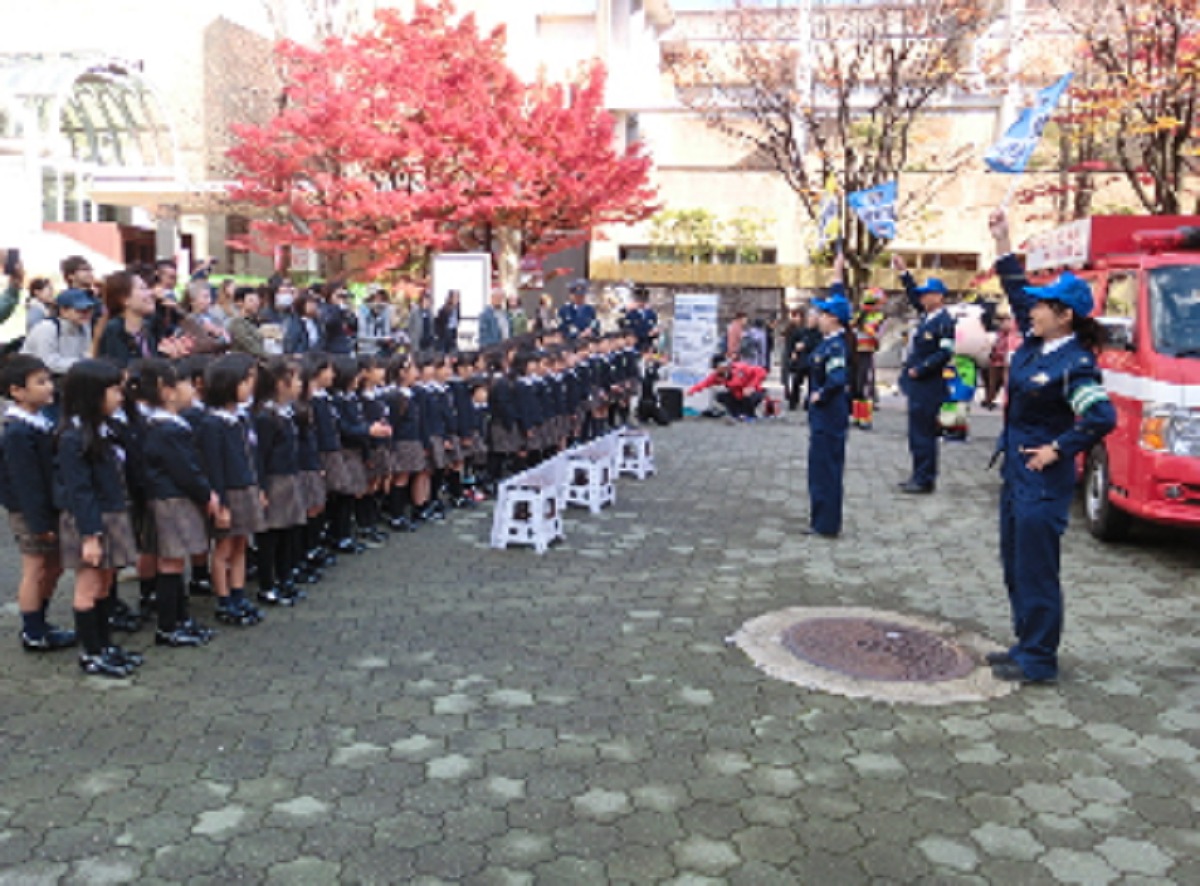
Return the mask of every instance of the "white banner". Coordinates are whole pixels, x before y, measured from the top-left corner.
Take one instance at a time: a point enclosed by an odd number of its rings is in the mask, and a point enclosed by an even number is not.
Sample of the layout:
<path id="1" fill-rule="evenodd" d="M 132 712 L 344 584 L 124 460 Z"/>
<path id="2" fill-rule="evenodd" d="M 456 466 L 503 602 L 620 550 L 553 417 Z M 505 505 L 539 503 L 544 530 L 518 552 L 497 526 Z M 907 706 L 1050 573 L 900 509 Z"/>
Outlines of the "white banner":
<path id="1" fill-rule="evenodd" d="M 672 329 L 672 366 L 670 380 L 672 384 L 687 389 L 707 376 L 711 371 L 712 356 L 721 348 L 718 319 L 719 296 L 715 294 L 676 294 L 674 301 L 674 319 Z M 703 404 L 688 403 L 689 406 L 703 408 L 709 401 L 709 392 L 703 392 Z"/>
<path id="2" fill-rule="evenodd" d="M 443 306 L 450 291 L 459 291 L 460 321 L 458 343 L 459 349 L 468 350 L 476 347 L 478 336 L 478 318 L 488 301 L 491 285 L 491 256 L 487 253 L 439 253 L 434 256 L 432 280 L 433 309 L 435 313 Z"/>

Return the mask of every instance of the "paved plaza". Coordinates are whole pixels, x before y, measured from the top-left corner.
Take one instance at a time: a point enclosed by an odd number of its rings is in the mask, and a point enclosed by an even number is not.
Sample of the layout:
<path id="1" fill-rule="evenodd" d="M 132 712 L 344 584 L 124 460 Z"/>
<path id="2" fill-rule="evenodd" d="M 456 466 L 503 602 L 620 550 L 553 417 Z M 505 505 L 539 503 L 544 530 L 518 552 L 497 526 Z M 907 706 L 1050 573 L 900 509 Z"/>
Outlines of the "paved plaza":
<path id="1" fill-rule="evenodd" d="M 700 418 L 655 432 L 659 475 L 644 482 L 621 480 L 617 505 L 599 516 L 571 512 L 566 542 L 544 555 L 487 548 L 490 505 L 343 563 L 301 608 L 271 611 L 258 629 L 224 631 L 206 650 L 148 650 L 145 668 L 126 683 L 80 677 L 71 653 L 42 657 L 21 653 L 12 598 L 19 563 L 9 538 L 0 549 L 7 584 L 0 666 L 0 883 L 745 883 L 1200 883 L 1200 646 L 1195 612 L 1200 593 L 1200 538 L 1152 529 L 1127 546 L 1104 546 L 1088 537 L 1078 513 L 1063 547 L 1069 609 L 1062 683 L 1030 688 L 991 701 L 940 707 L 897 706 L 818 693 L 769 678 L 725 640 L 749 619 L 786 607 L 870 607 L 946 622 L 1003 643 L 1009 635 L 996 551 L 997 473 L 985 470 L 1000 420 L 980 415 L 972 443 L 945 447 L 943 478 L 935 497 L 902 497 L 893 490 L 907 470 L 902 411 L 892 402 L 872 433 L 854 432 L 848 454 L 846 535 L 837 542 L 806 538 L 805 426 L 797 417 L 740 427 Z M 69 623 L 67 582 L 52 613 Z M 195 607 L 210 622 L 210 601 Z"/>

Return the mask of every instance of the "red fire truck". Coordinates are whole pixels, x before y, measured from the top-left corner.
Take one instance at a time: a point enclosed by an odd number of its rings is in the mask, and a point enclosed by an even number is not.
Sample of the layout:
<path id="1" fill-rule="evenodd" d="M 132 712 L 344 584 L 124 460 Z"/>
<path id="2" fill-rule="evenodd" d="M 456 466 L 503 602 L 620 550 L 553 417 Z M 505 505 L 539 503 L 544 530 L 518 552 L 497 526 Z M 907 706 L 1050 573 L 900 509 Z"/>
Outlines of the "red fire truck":
<path id="1" fill-rule="evenodd" d="M 1083 466 L 1085 507 L 1089 530 L 1098 538 L 1114 541 L 1126 535 L 1135 518 L 1175 526 L 1200 528 L 1200 216 L 1095 216 L 1033 237 L 1025 244 L 1026 266 L 1032 279 L 1040 281 L 1068 267 L 1092 283 L 1097 305 L 1095 315 L 1107 329 L 1107 342 L 1100 357 L 1106 387 L 1119 416 L 1116 430 L 1088 455 Z"/>

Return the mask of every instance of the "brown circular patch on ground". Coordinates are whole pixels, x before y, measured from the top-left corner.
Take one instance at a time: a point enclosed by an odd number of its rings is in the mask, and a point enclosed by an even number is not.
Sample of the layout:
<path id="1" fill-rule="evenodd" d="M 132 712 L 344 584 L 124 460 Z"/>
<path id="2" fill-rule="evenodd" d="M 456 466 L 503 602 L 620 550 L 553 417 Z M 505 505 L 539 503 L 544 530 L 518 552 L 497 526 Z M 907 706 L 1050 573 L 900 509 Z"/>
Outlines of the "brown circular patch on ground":
<path id="1" fill-rule="evenodd" d="M 767 675 L 807 688 L 854 698 L 865 698 L 887 702 L 932 705 L 981 702 L 1014 692 L 1018 684 L 995 679 L 984 663 L 984 655 L 1001 645 L 951 625 L 913 616 L 865 608 L 819 608 L 795 607 L 771 612 L 746 622 L 728 641 L 740 647 Z"/>
<path id="2" fill-rule="evenodd" d="M 964 678 L 976 667 L 970 656 L 954 643 L 920 628 L 872 618 L 815 618 L 796 623 L 783 632 L 781 642 L 788 651 L 804 661 L 860 679 L 909 682 L 937 682 Z"/>

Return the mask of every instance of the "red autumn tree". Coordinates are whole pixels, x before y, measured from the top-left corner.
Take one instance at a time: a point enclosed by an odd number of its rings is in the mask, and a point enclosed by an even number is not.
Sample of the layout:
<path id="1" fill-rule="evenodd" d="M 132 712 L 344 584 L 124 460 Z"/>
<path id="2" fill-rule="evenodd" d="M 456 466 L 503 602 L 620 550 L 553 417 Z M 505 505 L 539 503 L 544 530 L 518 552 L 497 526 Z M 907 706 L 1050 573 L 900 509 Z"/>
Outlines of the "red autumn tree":
<path id="1" fill-rule="evenodd" d="M 562 87 L 523 84 L 506 65 L 503 29 L 481 36 L 472 16 L 457 18 L 451 3 L 419 4 L 410 20 L 391 10 L 378 13 L 374 31 L 346 39 L 327 39 L 315 50 L 285 42 L 280 45 L 287 106 L 268 125 L 238 127 L 239 144 L 230 153 L 240 172 L 236 197 L 262 208 L 269 216 L 254 223 L 251 234 L 263 245 L 289 244 L 353 257 L 354 269 L 372 275 L 400 268 L 431 250 L 490 247 L 496 239 L 517 253 L 547 251 L 577 237 L 587 238 L 596 225 L 645 217 L 654 211 L 648 186 L 649 161 L 635 150 L 622 156 L 613 148 L 613 118 L 602 109 L 603 72 L 595 69 L 567 101 Z"/>

